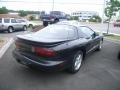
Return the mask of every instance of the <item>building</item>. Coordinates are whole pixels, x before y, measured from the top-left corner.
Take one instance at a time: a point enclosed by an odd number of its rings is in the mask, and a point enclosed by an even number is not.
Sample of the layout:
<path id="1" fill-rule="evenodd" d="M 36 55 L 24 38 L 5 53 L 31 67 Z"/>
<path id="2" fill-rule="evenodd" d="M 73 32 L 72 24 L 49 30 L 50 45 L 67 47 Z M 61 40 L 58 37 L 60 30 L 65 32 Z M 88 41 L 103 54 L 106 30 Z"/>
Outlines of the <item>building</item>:
<path id="1" fill-rule="evenodd" d="M 71 15 L 71 16 L 75 16 L 79 17 L 79 21 L 88 21 L 92 16 L 97 15 L 98 16 L 99 15 L 98 12 L 92 11 L 75 11 L 77 12 L 73 12 Z"/>

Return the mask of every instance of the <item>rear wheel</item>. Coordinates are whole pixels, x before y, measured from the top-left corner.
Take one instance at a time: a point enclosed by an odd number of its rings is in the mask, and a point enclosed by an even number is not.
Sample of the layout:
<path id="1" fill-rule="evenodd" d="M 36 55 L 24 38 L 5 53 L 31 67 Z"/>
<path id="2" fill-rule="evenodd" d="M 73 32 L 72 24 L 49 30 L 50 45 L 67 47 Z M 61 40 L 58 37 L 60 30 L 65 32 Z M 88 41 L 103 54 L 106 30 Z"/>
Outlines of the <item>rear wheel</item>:
<path id="1" fill-rule="evenodd" d="M 55 19 L 54 23 L 55 23 L 59 22 L 59 19 Z"/>
<path id="2" fill-rule="evenodd" d="M 118 59 L 120 59 L 120 51 L 118 54 Z"/>
<path id="3" fill-rule="evenodd" d="M 74 56 L 73 60 L 72 61 L 71 65 L 68 69 L 68 70 L 70 73 L 74 73 L 78 72 L 81 67 L 83 59 L 83 52 L 82 51 L 78 51 Z"/>
<path id="4" fill-rule="evenodd" d="M 23 30 L 26 31 L 27 30 L 27 26 L 23 26 Z"/>
<path id="5" fill-rule="evenodd" d="M 48 22 L 47 21 L 43 21 L 43 26 L 48 26 Z"/>
<path id="6" fill-rule="evenodd" d="M 8 33 L 12 33 L 14 29 L 12 28 L 14 27 L 9 27 L 8 29 Z"/>

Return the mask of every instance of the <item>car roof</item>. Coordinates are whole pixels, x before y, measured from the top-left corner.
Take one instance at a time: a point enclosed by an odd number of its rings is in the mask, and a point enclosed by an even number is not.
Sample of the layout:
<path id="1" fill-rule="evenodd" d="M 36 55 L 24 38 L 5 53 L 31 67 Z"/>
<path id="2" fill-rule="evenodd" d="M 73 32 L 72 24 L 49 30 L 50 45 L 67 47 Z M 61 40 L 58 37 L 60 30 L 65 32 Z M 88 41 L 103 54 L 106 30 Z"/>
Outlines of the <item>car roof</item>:
<path id="1" fill-rule="evenodd" d="M 61 21 L 56 24 L 63 25 L 68 25 L 77 27 L 84 26 L 86 25 L 79 24 L 81 23 L 75 20 L 71 20 L 69 21 Z"/>

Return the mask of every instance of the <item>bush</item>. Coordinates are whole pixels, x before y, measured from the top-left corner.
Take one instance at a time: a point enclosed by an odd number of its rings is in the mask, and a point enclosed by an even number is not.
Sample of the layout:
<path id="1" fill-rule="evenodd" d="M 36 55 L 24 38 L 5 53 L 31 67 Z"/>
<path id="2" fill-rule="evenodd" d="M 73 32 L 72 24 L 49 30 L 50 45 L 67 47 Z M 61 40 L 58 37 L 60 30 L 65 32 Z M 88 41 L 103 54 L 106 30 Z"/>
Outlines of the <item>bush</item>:
<path id="1" fill-rule="evenodd" d="M 103 20 L 99 17 L 101 16 L 92 16 L 89 21 L 92 22 L 101 22 Z"/>
<path id="2" fill-rule="evenodd" d="M 35 20 L 35 17 L 34 16 L 30 16 L 29 19 L 30 20 Z"/>

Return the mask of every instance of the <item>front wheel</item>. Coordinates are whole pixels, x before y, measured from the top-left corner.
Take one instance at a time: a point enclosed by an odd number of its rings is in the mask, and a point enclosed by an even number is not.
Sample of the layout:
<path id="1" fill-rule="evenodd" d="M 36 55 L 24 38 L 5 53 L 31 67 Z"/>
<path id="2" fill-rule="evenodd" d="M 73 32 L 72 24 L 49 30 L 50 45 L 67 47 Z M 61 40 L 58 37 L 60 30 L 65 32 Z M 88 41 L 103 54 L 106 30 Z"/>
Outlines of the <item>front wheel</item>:
<path id="1" fill-rule="evenodd" d="M 102 45 L 103 41 L 101 40 L 99 43 L 99 44 L 96 50 L 99 51 L 102 49 Z"/>
<path id="2" fill-rule="evenodd" d="M 70 73 L 74 73 L 78 72 L 81 67 L 83 59 L 83 52 L 82 51 L 78 51 L 74 56 L 73 60 L 72 61 L 71 65 L 68 69 L 68 70 Z"/>

